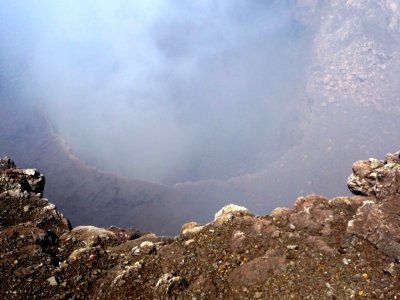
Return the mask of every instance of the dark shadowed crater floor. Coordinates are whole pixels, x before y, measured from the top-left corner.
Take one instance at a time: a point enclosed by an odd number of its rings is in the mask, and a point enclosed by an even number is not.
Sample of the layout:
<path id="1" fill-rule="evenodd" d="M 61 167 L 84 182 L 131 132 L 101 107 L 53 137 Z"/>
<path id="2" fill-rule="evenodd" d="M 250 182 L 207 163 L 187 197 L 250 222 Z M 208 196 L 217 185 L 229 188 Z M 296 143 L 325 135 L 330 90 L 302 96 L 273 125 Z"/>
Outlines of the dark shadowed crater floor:
<path id="1" fill-rule="evenodd" d="M 397 147 L 399 138 L 396 115 L 356 105 L 332 105 L 328 107 L 314 106 L 301 128 L 303 137 L 299 144 L 288 149 L 282 157 L 258 172 L 251 173 L 225 180 L 207 180 L 196 182 L 188 182 L 169 186 L 128 179 L 88 166 L 73 155 L 61 138 L 53 133 L 42 115 L 34 106 L 14 107 L 10 104 L 0 111 L 0 127 L 1 153 L 11 155 L 21 167 L 31 167 L 33 162 L 40 171 L 48 174 L 45 195 L 52 199 L 62 212 L 68 214 L 73 225 L 90 224 L 101 226 L 114 225 L 128 227 L 134 227 L 159 233 L 176 233 L 184 222 L 193 220 L 204 223 L 210 221 L 215 211 L 225 204 L 232 202 L 245 206 L 257 213 L 266 213 L 278 206 L 287 206 L 299 195 L 314 192 L 330 196 L 348 193 L 344 187 L 345 179 L 350 173 L 349 164 L 360 156 L 366 157 L 382 155 Z"/>

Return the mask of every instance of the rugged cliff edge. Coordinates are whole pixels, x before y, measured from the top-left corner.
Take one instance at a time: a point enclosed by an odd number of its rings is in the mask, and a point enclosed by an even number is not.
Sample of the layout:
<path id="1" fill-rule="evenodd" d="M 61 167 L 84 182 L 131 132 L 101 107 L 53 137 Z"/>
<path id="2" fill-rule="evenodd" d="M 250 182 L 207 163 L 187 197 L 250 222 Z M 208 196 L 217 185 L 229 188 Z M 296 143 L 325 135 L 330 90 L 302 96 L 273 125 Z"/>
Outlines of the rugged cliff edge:
<path id="1" fill-rule="evenodd" d="M 18 169 L 10 159 L 0 160 L 0 299 L 352 299 L 397 299 L 400 295 L 399 277 L 400 267 L 400 152 L 386 155 L 385 161 L 373 159 L 355 162 L 347 184 L 355 196 L 327 199 L 321 196 L 313 195 L 297 198 L 293 208 L 277 208 L 268 216 L 255 216 L 243 207 L 228 205 L 217 213 L 213 222 L 202 225 L 193 222 L 183 225 L 179 237 L 165 237 L 112 227 L 105 229 L 89 226 L 72 227 L 68 221 L 42 194 L 44 186 L 44 176 L 34 169 Z"/>

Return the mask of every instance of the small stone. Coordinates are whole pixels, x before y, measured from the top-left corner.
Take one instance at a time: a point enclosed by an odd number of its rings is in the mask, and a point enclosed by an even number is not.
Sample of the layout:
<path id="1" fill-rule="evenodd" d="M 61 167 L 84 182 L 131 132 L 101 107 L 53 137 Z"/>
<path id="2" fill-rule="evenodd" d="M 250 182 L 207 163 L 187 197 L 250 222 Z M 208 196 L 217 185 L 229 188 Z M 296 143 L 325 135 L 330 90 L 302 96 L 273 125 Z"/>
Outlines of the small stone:
<path id="1" fill-rule="evenodd" d="M 287 218 L 291 210 L 289 208 L 283 207 L 277 207 L 279 208 L 275 208 L 271 213 L 271 217 L 278 219 Z"/>
<path id="2" fill-rule="evenodd" d="M 195 222 L 190 222 L 183 225 L 181 230 L 181 234 L 185 236 L 188 235 L 195 234 L 201 231 L 201 230 L 205 227 Z"/>
<path id="3" fill-rule="evenodd" d="M 373 158 L 370 158 L 369 161 L 370 161 L 370 165 L 371 169 L 375 169 L 383 166 L 385 164 L 381 161 Z"/>
<path id="4" fill-rule="evenodd" d="M 167 295 L 168 297 L 172 296 L 173 292 L 185 289 L 189 286 L 188 282 L 183 278 L 179 276 L 173 276 L 173 274 L 169 273 L 164 273 L 159 279 L 156 284 L 155 289 L 156 290 L 157 290 L 160 295 Z"/>
<path id="5" fill-rule="evenodd" d="M 154 243 L 150 241 L 145 241 L 140 244 L 140 248 L 143 249 L 141 250 L 147 254 L 150 254 L 156 251 L 156 247 Z"/>
<path id="6" fill-rule="evenodd" d="M 55 276 L 53 276 L 47 279 L 47 280 L 51 286 L 55 286 L 59 284 L 58 283 L 57 280 Z"/>
<path id="7" fill-rule="evenodd" d="M 133 264 L 133 268 L 139 270 L 137 269 L 141 269 L 143 266 L 143 265 L 142 261 L 137 261 Z"/>
<path id="8" fill-rule="evenodd" d="M 389 274 L 393 276 L 395 275 L 394 263 L 391 263 L 383 269 L 383 271 L 385 274 Z"/>
<path id="9" fill-rule="evenodd" d="M 355 274 L 352 278 L 353 281 L 359 281 L 361 278 L 361 274 L 357 273 L 358 274 Z"/>
<path id="10" fill-rule="evenodd" d="M 346 258 L 343 258 L 343 262 L 346 266 L 347 265 L 349 264 L 351 260 Z"/>
<path id="11" fill-rule="evenodd" d="M 281 234 L 279 230 L 276 230 L 272 232 L 271 237 L 271 238 L 275 238 L 273 239 L 278 238 L 279 238 Z"/>
<path id="12" fill-rule="evenodd" d="M 25 212 L 29 212 L 30 210 L 30 206 L 29 205 L 25 205 L 23 208 L 24 213 Z"/>
<path id="13" fill-rule="evenodd" d="M 97 259 L 97 255 L 93 253 L 94 254 L 92 254 L 88 257 L 88 261 L 93 261 Z"/>
<path id="14" fill-rule="evenodd" d="M 329 282 L 326 282 L 325 285 L 328 289 L 332 289 L 332 287 Z"/>
<path id="15" fill-rule="evenodd" d="M 133 247 L 135 248 L 132 248 L 131 252 L 135 255 L 140 255 L 141 253 L 140 249 L 137 247 Z"/>
<path id="16" fill-rule="evenodd" d="M 153 247 L 155 246 L 153 242 L 149 241 L 145 241 L 141 243 L 140 246 L 142 248 L 149 247 Z"/>
<path id="17" fill-rule="evenodd" d="M 230 204 L 225 206 L 215 214 L 214 222 L 218 224 L 222 224 L 226 222 L 230 221 L 236 217 L 234 216 L 241 215 L 246 215 L 250 214 L 249 210 L 247 208 L 233 204 Z"/>
<path id="18" fill-rule="evenodd" d="M 194 242 L 196 241 L 193 239 L 191 239 L 186 241 L 185 240 L 184 245 L 187 246 L 193 243 Z"/>
<path id="19" fill-rule="evenodd" d="M 327 296 L 332 298 L 335 299 L 337 299 L 332 297 L 334 297 L 334 293 L 332 289 L 329 289 L 326 294 L 327 294 Z"/>
<path id="20" fill-rule="evenodd" d="M 37 170 L 35 169 L 26 169 L 25 168 L 24 173 L 29 176 L 34 176 L 37 172 Z"/>
<path id="21" fill-rule="evenodd" d="M 299 249 L 299 245 L 287 245 L 287 249 L 291 250 L 295 250 Z"/>

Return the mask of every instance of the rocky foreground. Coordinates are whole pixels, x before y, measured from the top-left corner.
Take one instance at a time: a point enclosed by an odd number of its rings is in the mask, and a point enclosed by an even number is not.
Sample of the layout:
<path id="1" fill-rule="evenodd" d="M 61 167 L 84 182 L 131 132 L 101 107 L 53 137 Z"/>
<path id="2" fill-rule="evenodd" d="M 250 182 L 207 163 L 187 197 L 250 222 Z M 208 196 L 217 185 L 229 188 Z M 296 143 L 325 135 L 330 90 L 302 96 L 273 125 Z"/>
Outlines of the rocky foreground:
<path id="1" fill-rule="evenodd" d="M 193 222 L 183 225 L 179 237 L 165 237 L 112 227 L 105 229 L 89 226 L 71 227 L 70 222 L 43 196 L 44 176 L 34 169 L 18 169 L 10 159 L 0 160 L 0 299 L 395 299 L 400 298 L 400 152 L 386 155 L 385 161 L 373 159 L 355 162 L 347 185 L 356 196 L 329 199 L 316 195 L 301 197 L 296 200 L 293 208 L 277 208 L 268 216 L 255 216 L 243 207 L 228 205 L 217 213 L 213 222 L 202 225 Z"/>

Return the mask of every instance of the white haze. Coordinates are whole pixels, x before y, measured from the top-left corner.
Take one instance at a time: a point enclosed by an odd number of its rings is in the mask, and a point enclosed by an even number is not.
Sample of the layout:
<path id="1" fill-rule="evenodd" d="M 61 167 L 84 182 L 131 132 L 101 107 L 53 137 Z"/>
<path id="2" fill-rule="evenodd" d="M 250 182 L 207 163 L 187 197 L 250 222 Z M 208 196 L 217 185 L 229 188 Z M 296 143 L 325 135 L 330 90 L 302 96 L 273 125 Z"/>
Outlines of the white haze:
<path id="1" fill-rule="evenodd" d="M 183 1 L 179 0 L 161 1 L 6 1 L 1 1 L 0 20 L 0 87 L 13 86 L 20 94 L 15 100 L 23 103 L 39 103 L 44 109 L 56 131 L 64 137 L 79 157 L 92 165 L 130 177 L 166 183 L 213 178 L 224 179 L 260 169 L 278 157 L 281 151 L 295 139 L 294 130 L 298 124 L 297 107 L 302 99 L 301 87 L 308 46 L 307 33 L 295 20 L 291 1 Z"/>

